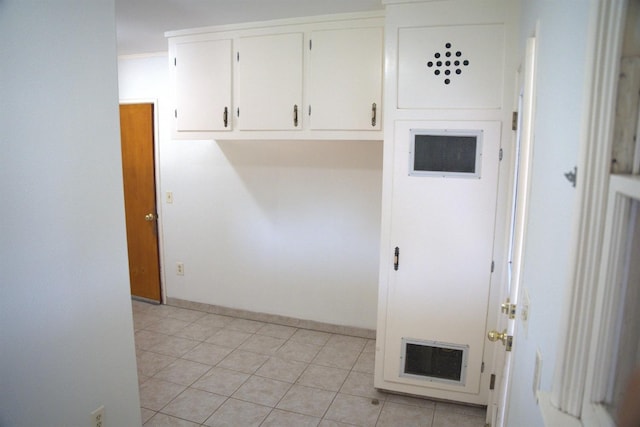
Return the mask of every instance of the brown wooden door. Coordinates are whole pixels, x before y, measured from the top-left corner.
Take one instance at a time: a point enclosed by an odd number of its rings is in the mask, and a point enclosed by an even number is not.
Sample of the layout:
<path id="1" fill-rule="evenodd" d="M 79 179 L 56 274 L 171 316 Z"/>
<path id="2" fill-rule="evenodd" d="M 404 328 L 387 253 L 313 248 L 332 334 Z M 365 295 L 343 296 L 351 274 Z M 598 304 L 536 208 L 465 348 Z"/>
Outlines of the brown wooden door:
<path id="1" fill-rule="evenodd" d="M 124 104 L 120 106 L 121 140 L 125 204 L 131 295 L 160 302 L 160 290 L 159 257 L 155 188 L 153 104 Z"/>

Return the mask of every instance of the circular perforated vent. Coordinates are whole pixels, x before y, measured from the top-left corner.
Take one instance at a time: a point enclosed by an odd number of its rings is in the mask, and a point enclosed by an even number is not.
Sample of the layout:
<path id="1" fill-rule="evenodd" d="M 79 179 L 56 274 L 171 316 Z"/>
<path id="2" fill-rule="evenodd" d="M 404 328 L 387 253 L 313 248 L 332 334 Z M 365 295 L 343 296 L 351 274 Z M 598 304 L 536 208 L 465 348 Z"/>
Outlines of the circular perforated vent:
<path id="1" fill-rule="evenodd" d="M 445 45 L 445 50 L 440 52 L 435 52 L 432 60 L 427 61 L 427 67 L 433 70 L 434 75 L 438 77 L 444 77 L 443 84 L 450 85 L 453 75 L 461 75 L 465 67 L 469 66 L 469 60 L 463 58 L 463 53 L 459 50 L 452 49 L 452 44 L 448 42 Z"/>

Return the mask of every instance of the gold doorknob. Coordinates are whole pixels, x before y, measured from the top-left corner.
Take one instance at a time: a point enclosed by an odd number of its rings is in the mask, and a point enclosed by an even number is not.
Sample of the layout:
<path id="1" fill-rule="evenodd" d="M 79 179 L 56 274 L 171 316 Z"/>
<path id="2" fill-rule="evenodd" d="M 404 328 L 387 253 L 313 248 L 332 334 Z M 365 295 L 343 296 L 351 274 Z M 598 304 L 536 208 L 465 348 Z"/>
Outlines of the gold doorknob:
<path id="1" fill-rule="evenodd" d="M 507 331 L 506 329 L 501 333 L 497 331 L 493 330 L 492 330 L 488 332 L 488 339 L 492 342 L 494 342 L 500 340 L 504 346 L 505 344 L 506 346 L 507 338 Z"/>
<path id="2" fill-rule="evenodd" d="M 145 218 L 146 221 L 153 221 L 155 218 L 154 214 L 150 213 L 146 215 Z"/>

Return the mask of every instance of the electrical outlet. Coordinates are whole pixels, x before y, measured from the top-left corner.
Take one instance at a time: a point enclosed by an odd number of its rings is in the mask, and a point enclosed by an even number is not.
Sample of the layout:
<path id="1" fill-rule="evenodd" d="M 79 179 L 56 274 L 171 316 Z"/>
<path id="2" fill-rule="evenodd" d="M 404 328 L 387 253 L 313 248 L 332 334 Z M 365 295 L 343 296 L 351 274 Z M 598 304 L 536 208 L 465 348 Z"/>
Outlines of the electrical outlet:
<path id="1" fill-rule="evenodd" d="M 171 191 L 167 191 L 166 194 L 166 203 L 168 204 L 172 204 L 174 199 L 173 198 L 173 193 Z"/>
<path id="2" fill-rule="evenodd" d="M 176 265 L 176 274 L 181 276 L 184 275 L 184 263 L 182 262 L 177 262 Z"/>
<path id="3" fill-rule="evenodd" d="M 105 427 L 104 418 L 104 407 L 102 404 L 101 406 L 92 412 L 91 411 L 92 422 L 91 427 Z"/>

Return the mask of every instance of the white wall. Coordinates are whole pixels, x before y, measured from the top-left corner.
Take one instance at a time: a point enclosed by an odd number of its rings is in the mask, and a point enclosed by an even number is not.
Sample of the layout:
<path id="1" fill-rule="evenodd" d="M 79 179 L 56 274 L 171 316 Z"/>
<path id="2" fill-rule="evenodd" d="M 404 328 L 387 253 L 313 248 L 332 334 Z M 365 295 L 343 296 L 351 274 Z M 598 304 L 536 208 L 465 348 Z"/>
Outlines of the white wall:
<path id="1" fill-rule="evenodd" d="M 533 35 L 538 21 L 537 48 L 536 112 L 534 135 L 530 209 L 523 267 L 523 284 L 521 292 L 527 291 L 531 301 L 527 331 L 520 319 L 514 350 L 514 367 L 507 425 L 522 427 L 544 425 L 532 389 L 536 351 L 540 350 L 543 359 L 541 389 L 548 391 L 551 387 L 563 318 L 563 309 L 571 270 L 570 257 L 574 207 L 576 191 L 563 175 L 577 166 L 583 114 L 586 108 L 583 102 L 585 83 L 586 51 L 589 1 L 558 1 L 532 0 L 523 2 L 520 51 L 524 52 L 525 39 Z"/>
<path id="2" fill-rule="evenodd" d="M 118 118 L 114 4 L 113 0 L 94 2 L 66 0 L 55 1 L 5 0 L 0 2 L 0 51 L 3 55 L 0 82 L 0 272 L 0 426 L 88 426 L 91 411 L 104 404 L 107 426 L 140 426 L 140 415 L 126 248 Z"/>
<path id="3" fill-rule="evenodd" d="M 382 154 L 382 142 L 334 141 L 195 141 L 171 139 L 172 114 L 166 58 L 121 57 L 119 63 L 120 99 L 158 98 L 160 107 L 160 184 L 163 196 L 168 190 L 174 193 L 174 204 L 161 203 L 161 219 L 164 250 L 165 281 L 167 296 L 186 300 L 343 325 L 375 329 L 376 319 Z M 181 261 L 185 266 L 185 276 L 175 275 L 175 263 Z"/>

